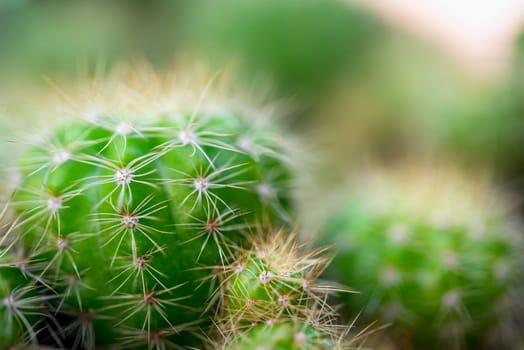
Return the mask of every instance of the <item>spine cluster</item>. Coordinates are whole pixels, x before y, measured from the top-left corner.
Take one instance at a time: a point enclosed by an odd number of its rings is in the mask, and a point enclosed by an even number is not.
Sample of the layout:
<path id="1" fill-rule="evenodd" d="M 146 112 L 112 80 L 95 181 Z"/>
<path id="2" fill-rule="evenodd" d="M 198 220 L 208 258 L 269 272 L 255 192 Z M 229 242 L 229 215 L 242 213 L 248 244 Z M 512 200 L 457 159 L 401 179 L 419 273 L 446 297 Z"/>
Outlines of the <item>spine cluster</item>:
<path id="1" fill-rule="evenodd" d="M 338 292 L 347 292 L 347 290 L 328 283 L 322 283 L 317 280 L 332 259 L 325 249 L 308 250 L 305 246 L 297 243 L 295 235 L 283 230 L 253 236 L 249 249 L 238 249 L 231 257 L 231 262 L 217 270 L 220 286 L 215 295 L 221 303 L 215 320 L 223 341 L 211 343 L 210 349 L 238 350 L 257 349 L 348 349 L 359 341 L 359 336 L 348 337 L 351 327 L 341 327 L 336 324 L 338 313 L 328 302 L 329 297 Z"/>

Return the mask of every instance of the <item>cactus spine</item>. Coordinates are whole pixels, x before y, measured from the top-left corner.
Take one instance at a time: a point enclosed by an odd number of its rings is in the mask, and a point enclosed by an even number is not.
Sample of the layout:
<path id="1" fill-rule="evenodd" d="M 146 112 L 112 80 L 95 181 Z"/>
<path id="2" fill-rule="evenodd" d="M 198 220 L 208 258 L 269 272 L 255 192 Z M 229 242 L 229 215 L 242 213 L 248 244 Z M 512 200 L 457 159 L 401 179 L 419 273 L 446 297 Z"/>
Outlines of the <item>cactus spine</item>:
<path id="1" fill-rule="evenodd" d="M 351 327 L 347 328 L 336 326 L 338 312 L 327 303 L 329 295 L 348 290 L 329 283 L 319 283 L 318 278 L 332 259 L 326 249 L 306 250 L 305 245 L 297 243 L 295 234 L 288 234 L 286 230 L 279 230 L 263 235 L 253 235 L 250 249 L 241 249 L 232 255 L 230 264 L 218 270 L 220 285 L 217 294 L 222 303 L 215 321 L 224 339 L 217 343 L 212 343 L 211 348 L 218 348 L 226 350 L 271 349 L 293 350 L 298 349 L 347 349 L 358 342 L 358 337 L 348 337 Z"/>
<path id="2" fill-rule="evenodd" d="M 8 206 L 5 206 L 0 213 L 0 317 L 2 326 L 0 330 L 0 348 L 13 348 L 18 345 L 28 346 L 36 342 L 37 334 L 41 329 L 40 326 L 44 318 L 45 308 L 44 304 L 48 301 L 49 297 L 39 295 L 39 290 L 35 280 L 32 277 L 13 257 L 9 252 L 8 248 L 13 246 L 13 242 L 10 239 L 10 234 L 16 226 L 17 220 L 9 222 L 7 216 Z"/>

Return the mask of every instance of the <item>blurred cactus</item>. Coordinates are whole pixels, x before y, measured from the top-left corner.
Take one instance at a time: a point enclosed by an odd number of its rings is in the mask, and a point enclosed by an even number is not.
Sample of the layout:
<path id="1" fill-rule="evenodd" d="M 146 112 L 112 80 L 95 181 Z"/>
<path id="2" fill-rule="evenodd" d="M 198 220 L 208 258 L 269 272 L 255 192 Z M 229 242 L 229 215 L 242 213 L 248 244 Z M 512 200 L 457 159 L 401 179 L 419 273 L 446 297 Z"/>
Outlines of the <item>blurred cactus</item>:
<path id="1" fill-rule="evenodd" d="M 515 220 L 509 216 L 507 200 L 495 196 L 489 182 L 478 175 L 476 179 L 470 179 L 450 169 L 441 172 L 409 167 L 396 172 L 386 168 L 362 173 L 335 214 L 331 214 L 327 226 L 325 239 L 336 243 L 339 250 L 332 273 L 361 294 L 348 296 L 349 308 L 353 313 L 363 308 L 368 319 L 376 319 L 392 323 L 391 330 L 398 341 L 406 349 L 406 338 L 413 348 L 478 348 L 484 343 L 500 348 L 501 344 L 509 344 L 522 335 L 522 266 L 523 238 Z"/>
<path id="2" fill-rule="evenodd" d="M 7 204 L 0 212 L 0 318 L 2 327 L 0 327 L 0 347 L 4 349 L 26 349 L 31 348 L 37 344 L 37 337 L 46 327 L 46 323 L 53 320 L 48 303 L 54 297 L 44 294 L 42 285 L 39 281 L 39 277 L 34 275 L 28 270 L 27 262 L 19 260 L 9 252 L 15 242 L 11 235 L 16 228 L 18 220 L 10 220 Z"/>
<path id="3" fill-rule="evenodd" d="M 32 281 L 28 276 L 24 276 L 23 273 L 12 260 L 8 254 L 0 259 L 0 319 L 2 323 L 0 330 L 0 347 L 4 349 L 9 349 L 16 345 L 35 343 L 40 329 L 38 324 L 41 322 L 43 317 L 41 309 L 44 309 L 44 304 L 49 297 L 39 296 L 38 289 L 35 285 L 36 281 Z"/>

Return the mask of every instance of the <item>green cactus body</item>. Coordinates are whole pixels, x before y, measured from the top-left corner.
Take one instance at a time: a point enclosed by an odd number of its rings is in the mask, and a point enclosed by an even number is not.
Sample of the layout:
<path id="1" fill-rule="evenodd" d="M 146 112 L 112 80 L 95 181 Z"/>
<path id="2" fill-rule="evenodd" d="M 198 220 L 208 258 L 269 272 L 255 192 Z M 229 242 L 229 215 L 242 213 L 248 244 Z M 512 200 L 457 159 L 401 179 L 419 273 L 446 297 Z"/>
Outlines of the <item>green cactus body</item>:
<path id="1" fill-rule="evenodd" d="M 287 321 L 275 324 L 267 325 L 259 325 L 228 340 L 222 348 L 224 350 L 242 350 L 255 349 L 259 350 L 263 349 L 272 350 L 311 350 L 334 349 L 334 343 L 328 338 L 323 336 L 322 333 L 306 323 Z"/>
<path id="2" fill-rule="evenodd" d="M 292 309 L 303 305 L 306 299 L 306 295 L 301 285 L 305 278 L 301 272 L 295 273 L 288 271 L 279 271 L 278 266 L 271 265 L 268 258 L 251 253 L 236 265 L 236 269 L 228 284 L 225 304 L 228 315 L 241 323 L 249 325 L 253 322 L 277 317 L 295 311 Z"/>
<path id="3" fill-rule="evenodd" d="M 286 220 L 284 216 L 288 201 L 280 185 L 289 179 L 289 169 L 274 133 L 270 128 L 257 129 L 235 112 L 217 112 L 213 114 L 162 114 L 155 118 L 131 118 L 127 115 L 118 118 L 100 117 L 93 122 L 76 121 L 59 129 L 46 141 L 29 149 L 21 161 L 22 179 L 13 202 L 13 208 L 21 215 L 22 241 L 35 260 L 44 262 L 40 274 L 59 294 L 59 308 L 69 325 L 66 329 L 72 342 L 79 348 L 93 349 L 96 344 L 119 344 L 127 348 L 169 347 L 174 336 L 178 344 L 184 344 L 186 331 L 197 324 L 209 296 L 208 289 L 200 285 L 206 280 L 206 271 L 197 267 L 215 265 L 223 261 L 231 245 L 246 244 L 242 231 L 255 222 L 263 225 Z"/>
<path id="4" fill-rule="evenodd" d="M 38 330 L 38 324 L 41 320 L 40 309 L 46 297 L 39 297 L 35 286 L 31 284 L 29 279 L 24 276 L 20 269 L 8 261 L 9 256 L 3 256 L 0 251 L 0 325 L 0 348 L 7 349 L 22 344 L 35 343 Z"/>
<path id="5" fill-rule="evenodd" d="M 338 313 L 326 302 L 328 295 L 341 290 L 327 284 L 321 286 L 317 284 L 317 279 L 330 261 L 326 249 L 304 250 L 304 245 L 297 243 L 295 234 L 288 234 L 286 229 L 252 236 L 251 248 L 232 252 L 231 263 L 219 271 L 221 283 L 217 292 L 222 304 L 215 321 L 220 333 L 225 339 L 220 342 L 211 344 L 210 348 L 228 350 L 259 349 L 285 350 L 292 349 L 343 349 L 350 345 L 347 333 L 341 334 L 339 326 L 334 326 Z"/>
<path id="6" fill-rule="evenodd" d="M 397 173 L 382 169 L 382 173 L 367 173 L 366 180 L 349 193 L 351 200 L 336 214 L 328 228 L 329 239 L 335 241 L 339 250 L 333 270 L 346 283 L 362 293 L 348 297 L 351 310 L 364 309 L 370 319 L 377 319 L 394 324 L 392 331 L 412 339 L 415 348 L 447 346 L 460 349 L 467 344 L 477 347 L 482 343 L 493 341 L 493 335 L 512 333 L 511 316 L 519 313 L 518 296 L 522 248 L 522 238 L 513 229 L 504 209 L 505 204 L 502 200 L 493 207 L 494 197 L 486 183 L 473 184 L 452 171 L 443 173 L 418 171 L 413 174 L 408 171 Z"/>
<path id="7" fill-rule="evenodd" d="M 236 253 L 233 263 L 229 265 L 222 271 L 223 287 L 223 309 L 225 313 L 225 319 L 236 327 L 249 326 L 255 323 L 273 321 L 282 317 L 292 317 L 305 316 L 313 303 L 317 301 L 315 281 L 329 259 L 321 254 L 325 250 L 318 250 L 303 254 L 299 251 L 301 247 L 295 242 L 295 235 L 284 236 L 285 229 L 273 233 L 262 235 L 263 239 L 254 239 L 253 248 Z"/>

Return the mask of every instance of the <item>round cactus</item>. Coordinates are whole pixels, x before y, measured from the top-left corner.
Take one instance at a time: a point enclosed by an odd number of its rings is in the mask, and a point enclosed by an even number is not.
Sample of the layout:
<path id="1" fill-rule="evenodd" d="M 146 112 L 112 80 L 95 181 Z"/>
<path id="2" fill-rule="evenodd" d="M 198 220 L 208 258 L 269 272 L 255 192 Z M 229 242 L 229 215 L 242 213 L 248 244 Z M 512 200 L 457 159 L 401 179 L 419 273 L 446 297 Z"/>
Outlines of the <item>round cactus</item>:
<path id="1" fill-rule="evenodd" d="M 329 263 L 331 258 L 326 253 L 326 249 L 319 249 L 303 253 L 303 246 L 296 243 L 296 235 L 286 235 L 285 229 L 267 234 L 262 234 L 254 237 L 251 249 L 244 249 L 234 255 L 233 262 L 220 270 L 222 283 L 222 287 L 219 291 L 225 322 L 229 322 L 233 328 L 249 327 L 256 323 L 273 322 L 281 318 L 292 317 L 305 317 L 315 304 L 322 304 L 325 308 L 326 315 L 336 313 L 325 302 L 324 296 L 332 292 L 340 290 L 331 285 L 321 285 L 317 283 L 317 279 Z"/>
<path id="2" fill-rule="evenodd" d="M 348 337 L 351 327 L 342 327 L 335 325 L 339 314 L 327 301 L 328 297 L 336 292 L 348 290 L 330 283 L 322 283 L 317 280 L 332 259 L 326 248 L 307 250 L 304 244 L 298 244 L 296 234 L 288 234 L 284 228 L 265 234 L 252 235 L 250 249 L 239 249 L 233 252 L 228 265 L 218 266 L 216 274 L 220 283 L 215 295 L 221 302 L 215 321 L 223 340 L 211 343 L 210 348 L 228 350 L 259 349 L 348 349 L 359 340 L 359 336 Z"/>
<path id="3" fill-rule="evenodd" d="M 508 211 L 508 202 L 502 196 L 496 197 L 488 181 L 479 176 L 472 180 L 451 169 L 439 173 L 434 170 L 422 171 L 418 166 L 415 171 L 409 167 L 398 172 L 382 169 L 363 173 L 363 181 L 356 180 L 347 197 L 351 199 L 337 211 L 327 229 L 326 239 L 336 242 L 339 251 L 332 272 L 361 293 L 349 296 L 350 310 L 364 309 L 368 317 L 393 323 L 391 329 L 405 348 L 407 338 L 415 348 L 451 347 L 460 349 L 467 344 L 476 348 L 482 343 L 498 341 L 500 336 L 510 343 L 522 325 L 514 316 L 522 313 L 519 295 L 522 291 L 522 237 Z"/>
<path id="4" fill-rule="evenodd" d="M 56 129 L 41 142 L 34 142 L 22 157 L 20 169 L 22 176 L 11 207 L 20 215 L 21 245 L 33 261 L 38 261 L 38 276 L 58 294 L 56 306 L 70 347 L 89 349 L 105 344 L 131 349 L 150 348 L 169 348 L 172 344 L 183 345 L 192 342 L 191 330 L 197 330 L 208 321 L 202 314 L 210 290 L 201 284 L 206 282 L 206 271 L 198 267 L 223 263 L 232 246 L 248 244 L 243 235 L 245 229 L 255 223 L 263 226 L 288 220 L 286 212 L 289 202 L 282 187 L 291 176 L 285 150 L 273 129 L 247 118 L 240 108 L 205 108 L 201 99 L 187 113 L 171 106 L 167 111 L 142 113 L 144 106 L 135 110 L 129 107 L 88 114 L 84 120 L 74 120 Z M 174 92 L 154 97 L 162 102 Z M 134 91 L 133 99 L 146 98 L 139 95 Z"/>

